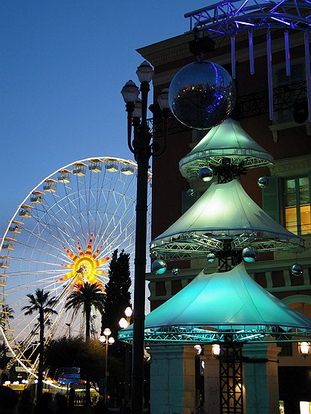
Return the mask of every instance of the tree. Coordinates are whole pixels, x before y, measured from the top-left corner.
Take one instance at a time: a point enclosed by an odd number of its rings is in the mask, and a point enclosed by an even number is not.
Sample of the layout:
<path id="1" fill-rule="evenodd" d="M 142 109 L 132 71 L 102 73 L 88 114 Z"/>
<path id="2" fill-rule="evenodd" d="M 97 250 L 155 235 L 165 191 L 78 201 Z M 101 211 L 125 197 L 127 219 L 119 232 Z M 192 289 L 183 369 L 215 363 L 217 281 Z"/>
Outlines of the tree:
<path id="1" fill-rule="evenodd" d="M 56 305 L 57 301 L 56 297 L 49 298 L 49 292 L 46 292 L 42 289 L 37 289 L 34 294 L 28 294 L 27 296 L 29 299 L 30 305 L 24 306 L 22 309 L 26 315 L 31 315 L 35 312 L 38 312 L 39 316 L 38 318 L 39 322 L 39 362 L 38 373 L 37 394 L 37 398 L 41 396 L 43 388 L 43 375 L 44 353 L 44 337 L 45 315 L 56 314 L 58 313 L 52 308 Z"/>
<path id="2" fill-rule="evenodd" d="M 105 287 L 106 291 L 105 304 L 102 320 L 102 332 L 107 326 L 111 329 L 113 337 L 117 338 L 117 333 L 119 329 L 118 321 L 124 316 L 124 311 L 129 305 L 130 307 L 131 295 L 129 291 L 131 284 L 129 264 L 129 255 L 122 250 L 118 258 L 118 250 L 114 250 L 109 269 L 109 280 Z"/>
<path id="3" fill-rule="evenodd" d="M 2 309 L 0 312 L 1 315 L 0 320 L 0 325 L 2 328 L 4 332 L 5 332 L 8 327 L 9 329 L 9 321 L 10 319 L 14 319 L 14 311 L 8 304 L 4 304 L 2 305 Z M 0 384 L 2 384 L 7 378 L 7 374 L 5 373 L 6 361 L 6 355 L 7 349 L 5 341 L 1 344 L 1 359 L 0 368 L 3 369 L 0 376 Z"/>
<path id="4" fill-rule="evenodd" d="M 79 367 L 81 370 L 81 379 L 89 378 L 93 382 L 99 384 L 99 380 L 102 378 L 105 371 L 105 348 L 102 343 L 97 340 L 99 339 L 91 339 L 86 342 L 80 337 L 73 337 L 69 338 L 63 337 L 51 341 L 46 350 L 46 357 L 45 359 L 47 368 L 49 371 L 49 376 L 56 380 L 58 379 L 60 367 Z M 124 377 L 124 365 L 120 360 L 109 355 L 108 358 L 110 389 L 116 389 Z"/>
<path id="5" fill-rule="evenodd" d="M 104 302 L 105 298 L 104 294 L 101 289 L 97 283 L 92 284 L 86 281 L 83 285 L 77 284 L 74 287 L 74 291 L 69 295 L 65 304 L 65 310 L 73 309 L 74 313 L 77 313 L 81 308 L 85 318 L 86 328 L 85 336 L 86 338 L 86 342 L 90 342 L 90 333 L 91 311 L 92 307 L 93 307 L 102 313 L 104 308 Z M 89 376 L 87 376 L 86 381 L 86 404 L 89 405 L 90 403 L 90 383 Z"/>
<path id="6" fill-rule="evenodd" d="M 103 312 L 105 298 L 104 294 L 101 289 L 97 283 L 93 283 L 85 282 L 83 285 L 77 284 L 74 286 L 74 290 L 68 297 L 66 301 L 65 308 L 66 310 L 73 309 L 74 313 L 77 313 L 81 308 L 85 318 L 86 328 L 85 335 L 87 342 L 90 338 L 90 334 L 91 312 L 92 306 L 101 313 Z"/>
<path id="7" fill-rule="evenodd" d="M 14 319 L 14 312 L 13 308 L 9 307 L 9 305 L 7 304 L 3 304 L 2 307 L 1 314 L 1 318 L 0 322 L 1 326 L 5 329 L 5 325 L 9 325 L 9 319 Z"/>

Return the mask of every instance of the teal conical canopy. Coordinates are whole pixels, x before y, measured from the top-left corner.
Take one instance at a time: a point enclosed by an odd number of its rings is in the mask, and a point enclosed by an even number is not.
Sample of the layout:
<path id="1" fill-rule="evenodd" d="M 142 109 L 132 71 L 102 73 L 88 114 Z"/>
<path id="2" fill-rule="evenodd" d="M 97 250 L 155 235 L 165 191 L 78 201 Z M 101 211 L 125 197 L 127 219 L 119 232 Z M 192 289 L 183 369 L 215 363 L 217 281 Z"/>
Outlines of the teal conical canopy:
<path id="1" fill-rule="evenodd" d="M 222 341 L 228 335 L 235 341 L 275 341 L 298 340 L 311 332 L 311 319 L 295 311 L 268 292 L 254 281 L 248 274 L 243 263 L 241 263 L 230 271 L 221 273 L 206 274 L 202 270 L 198 276 L 183 289 L 162 305 L 147 315 L 145 325 L 145 341 L 175 342 Z M 121 333 L 121 339 L 129 339 L 132 334 L 132 328 L 130 327 Z"/>
<path id="2" fill-rule="evenodd" d="M 250 245 L 260 251 L 267 251 L 283 249 L 296 249 L 303 246 L 303 240 L 277 223 L 254 202 L 245 191 L 239 181 L 234 180 L 223 184 L 213 183 L 199 199 L 173 224 L 164 232 L 151 242 L 151 252 L 154 256 L 165 260 L 205 258 L 207 253 L 221 251 L 225 241 L 230 241 L 232 249 L 241 249 Z"/>
<path id="3" fill-rule="evenodd" d="M 209 166 L 213 168 L 221 164 L 224 158 L 229 161 L 231 165 L 238 165 L 243 164 L 244 169 L 254 168 L 268 165 L 273 163 L 273 157 L 250 137 L 237 121 L 229 118 L 220 124 L 210 129 L 210 130 L 192 150 L 188 155 L 181 159 L 179 166 L 181 174 L 188 179 L 194 179 L 198 177 L 198 173 L 201 168 Z"/>

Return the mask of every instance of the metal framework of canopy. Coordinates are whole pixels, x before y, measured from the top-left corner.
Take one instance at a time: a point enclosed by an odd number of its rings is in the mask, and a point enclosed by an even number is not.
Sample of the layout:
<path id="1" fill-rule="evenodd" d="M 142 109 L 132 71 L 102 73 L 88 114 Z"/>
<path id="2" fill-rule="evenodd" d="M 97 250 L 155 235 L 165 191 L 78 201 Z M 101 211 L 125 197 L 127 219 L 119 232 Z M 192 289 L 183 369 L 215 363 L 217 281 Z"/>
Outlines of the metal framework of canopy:
<path id="1" fill-rule="evenodd" d="M 273 163 L 273 157 L 250 137 L 237 121 L 229 118 L 220 124 L 210 129 L 210 130 L 191 151 L 188 155 L 181 159 L 179 166 L 181 174 L 188 179 L 194 179 L 198 177 L 198 173 L 201 168 L 208 166 L 215 168 L 222 165 L 224 158 L 231 165 L 241 165 L 245 169 L 266 166 Z"/>
<path id="2" fill-rule="evenodd" d="M 168 261 L 173 260 L 193 259 L 205 258 L 208 253 L 222 251 L 229 242 L 231 251 L 241 250 L 245 247 L 253 247 L 258 251 L 265 251 L 289 249 L 299 249 L 305 245 L 301 238 L 285 229 L 260 208 L 247 194 L 238 180 L 234 180 L 230 182 L 221 184 L 213 183 L 199 199 L 171 226 L 151 242 L 151 254 L 155 257 Z"/>
<path id="3" fill-rule="evenodd" d="M 244 31 L 248 31 L 250 74 L 255 74 L 254 57 L 254 47 L 253 37 L 255 29 L 266 30 L 267 59 L 268 77 L 269 111 L 270 120 L 274 119 L 272 51 L 272 43 L 271 30 L 276 29 L 281 29 L 284 33 L 286 68 L 286 73 L 288 77 L 291 73 L 290 62 L 291 57 L 290 48 L 290 32 L 302 32 L 304 37 L 305 57 L 305 66 L 307 90 L 307 96 L 309 119 L 311 123 L 311 80 L 309 36 L 311 27 L 310 0 L 229 0 L 225 0 L 186 14 L 185 17 L 190 19 L 190 30 L 195 29 L 207 34 L 207 36 L 213 39 L 225 36 L 230 36 L 231 40 L 231 69 L 232 77 L 236 78 L 236 51 L 235 38 L 238 33 Z"/>
<path id="4" fill-rule="evenodd" d="M 210 37 L 215 38 L 235 33 L 238 31 L 248 30 L 253 27 L 262 28 L 288 28 L 302 31 L 311 27 L 310 0 L 293 0 L 289 1 L 281 0 L 278 1 L 274 0 L 226 0 L 215 3 L 211 5 L 185 14 L 185 18 L 189 18 L 190 24 L 190 31 L 194 28 L 204 29 L 208 32 Z"/>
<path id="5" fill-rule="evenodd" d="M 194 343 L 227 342 L 288 342 L 299 341 L 310 336 L 311 328 L 311 319 L 295 311 L 268 292 L 254 281 L 246 272 L 244 264 L 240 264 L 228 272 L 208 274 L 201 271 L 198 276 L 177 294 L 146 316 L 145 329 L 145 342 L 150 344 L 177 343 L 189 344 Z M 119 333 L 120 339 L 131 342 L 133 334 L 132 325 Z"/>

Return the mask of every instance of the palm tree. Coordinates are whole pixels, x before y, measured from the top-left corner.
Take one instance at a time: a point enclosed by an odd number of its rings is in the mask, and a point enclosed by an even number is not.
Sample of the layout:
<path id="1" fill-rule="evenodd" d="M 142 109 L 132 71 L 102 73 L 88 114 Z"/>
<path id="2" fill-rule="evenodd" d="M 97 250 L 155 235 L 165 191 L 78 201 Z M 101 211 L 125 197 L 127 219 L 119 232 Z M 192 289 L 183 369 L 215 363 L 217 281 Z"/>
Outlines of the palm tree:
<path id="1" fill-rule="evenodd" d="M 83 285 L 77 284 L 74 286 L 74 290 L 68 297 L 65 306 L 65 310 L 73 309 L 76 314 L 81 307 L 85 318 L 86 328 L 85 335 L 87 342 L 90 338 L 91 309 L 93 307 L 98 310 L 102 313 L 104 308 L 105 296 L 101 289 L 97 283 L 92 284 L 86 281 Z"/>
<path id="2" fill-rule="evenodd" d="M 5 328 L 5 324 L 9 324 L 9 319 L 14 319 L 14 310 L 8 304 L 4 304 L 2 305 L 2 309 L 0 312 L 2 315 L 0 323 L 3 328 Z"/>
<path id="3" fill-rule="evenodd" d="M 2 309 L 0 312 L 0 325 L 4 332 L 5 332 L 8 327 L 9 329 L 9 321 L 10 319 L 14 319 L 14 310 L 7 304 L 2 304 Z M 7 348 L 4 339 L 1 347 L 2 349 L 2 356 L 1 367 L 3 367 L 3 370 L 0 376 L 0 383 L 1 385 L 6 377 L 5 367 L 6 369 L 6 354 Z"/>
<path id="4" fill-rule="evenodd" d="M 74 286 L 74 290 L 68 297 L 65 306 L 65 310 L 73 309 L 76 314 L 82 307 L 82 311 L 85 317 L 86 328 L 85 335 L 87 343 L 90 339 L 90 333 L 91 311 L 92 307 L 98 310 L 102 313 L 104 308 L 105 296 L 101 289 L 97 283 L 92 284 L 86 281 L 83 285 L 77 284 Z M 89 405 L 90 403 L 90 382 L 88 376 L 86 378 L 86 404 Z"/>
<path id="5" fill-rule="evenodd" d="M 44 352 L 44 336 L 45 314 L 58 314 L 53 308 L 57 303 L 57 299 L 55 297 L 49 298 L 49 292 L 46 292 L 42 289 L 37 289 L 34 294 L 28 294 L 27 296 L 29 299 L 30 305 L 24 306 L 22 309 L 26 315 L 31 315 L 35 312 L 39 313 L 38 321 L 39 319 L 39 362 L 38 373 L 37 394 L 37 398 L 41 396 L 43 389 L 43 374 Z"/>

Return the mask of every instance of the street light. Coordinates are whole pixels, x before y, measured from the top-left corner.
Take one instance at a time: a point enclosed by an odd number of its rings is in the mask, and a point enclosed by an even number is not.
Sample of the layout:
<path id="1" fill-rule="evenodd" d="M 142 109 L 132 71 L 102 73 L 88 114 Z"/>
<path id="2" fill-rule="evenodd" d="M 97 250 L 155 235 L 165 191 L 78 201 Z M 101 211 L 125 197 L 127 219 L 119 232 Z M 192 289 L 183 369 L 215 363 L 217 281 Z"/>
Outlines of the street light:
<path id="1" fill-rule="evenodd" d="M 212 345 L 212 354 L 215 358 L 219 357 L 221 353 L 221 349 L 220 344 L 215 344 L 217 343 L 213 344 Z"/>
<path id="2" fill-rule="evenodd" d="M 129 364 L 130 350 L 128 344 L 125 344 L 125 362 L 124 389 L 124 393 L 125 401 L 128 402 L 130 398 L 130 368 Z M 132 313 L 133 313 L 132 309 L 129 305 L 125 310 L 124 313 L 125 317 L 122 317 L 119 321 L 119 325 L 121 329 L 125 329 L 126 328 L 130 325 L 131 321 Z"/>
<path id="3" fill-rule="evenodd" d="M 298 345 L 298 350 L 299 354 L 303 356 L 304 358 L 309 355 L 310 351 L 310 342 L 299 342 Z"/>
<path id="4" fill-rule="evenodd" d="M 151 143 L 152 137 L 147 120 L 147 115 L 148 93 L 150 89 L 149 84 L 153 78 L 154 73 L 153 68 L 145 60 L 138 68 L 136 73 L 140 82 L 140 88 L 138 88 L 132 80 L 128 81 L 122 89 L 121 93 L 126 104 L 127 118 L 127 135 L 128 146 L 130 150 L 134 155 L 138 165 L 137 178 L 136 219 L 135 262 L 134 303 L 133 320 L 133 342 L 132 397 L 132 413 L 139 414 L 143 413 L 143 389 L 144 377 L 143 373 L 144 347 L 145 292 L 146 255 L 147 195 L 149 160 L 152 155 L 159 156 L 165 151 L 165 144 L 159 151 L 153 143 Z M 167 136 L 167 126 L 170 113 L 168 106 L 168 95 L 167 91 L 163 91 L 159 105 L 161 105 L 164 129 L 164 144 Z M 141 91 L 141 101 L 137 99 Z M 133 130 L 133 140 L 132 137 L 132 128 Z"/>
<path id="5" fill-rule="evenodd" d="M 131 307 L 129 306 L 125 309 L 124 313 L 129 322 L 130 322 L 130 318 L 132 317 L 133 312 Z"/>
<path id="6" fill-rule="evenodd" d="M 132 308 L 128 306 L 125 310 L 124 313 L 125 317 L 122 317 L 119 321 L 119 325 L 121 329 L 125 329 L 126 328 L 130 325 L 132 313 L 133 313 Z"/>
<path id="7" fill-rule="evenodd" d="M 105 375 L 104 394 L 104 400 L 106 403 L 107 399 L 107 389 L 108 369 L 108 346 L 114 343 L 115 341 L 115 339 L 111 336 L 111 331 L 109 328 L 105 328 L 104 332 L 104 335 L 101 335 L 99 339 L 101 341 L 99 342 L 105 343 Z"/>

